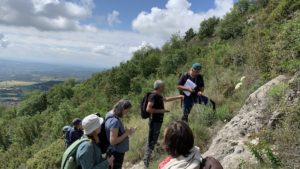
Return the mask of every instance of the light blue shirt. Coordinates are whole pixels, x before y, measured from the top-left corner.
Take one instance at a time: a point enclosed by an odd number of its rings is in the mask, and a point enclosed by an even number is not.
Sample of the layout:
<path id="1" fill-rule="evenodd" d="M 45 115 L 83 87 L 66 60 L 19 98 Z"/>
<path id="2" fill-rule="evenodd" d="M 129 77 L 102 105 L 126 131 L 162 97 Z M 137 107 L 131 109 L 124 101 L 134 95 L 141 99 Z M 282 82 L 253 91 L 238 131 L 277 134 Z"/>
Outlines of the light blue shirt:
<path id="1" fill-rule="evenodd" d="M 107 119 L 105 125 L 105 129 L 108 141 L 109 139 L 110 141 L 110 130 L 113 128 L 118 129 L 119 133 L 119 137 L 120 136 L 125 133 L 125 129 L 122 123 L 119 118 L 112 113 L 113 112 L 108 112 L 105 118 Z M 113 152 L 124 153 L 128 151 L 129 149 L 129 139 L 128 137 L 123 140 L 123 141 L 116 145 L 110 145 L 109 150 L 112 150 Z"/>

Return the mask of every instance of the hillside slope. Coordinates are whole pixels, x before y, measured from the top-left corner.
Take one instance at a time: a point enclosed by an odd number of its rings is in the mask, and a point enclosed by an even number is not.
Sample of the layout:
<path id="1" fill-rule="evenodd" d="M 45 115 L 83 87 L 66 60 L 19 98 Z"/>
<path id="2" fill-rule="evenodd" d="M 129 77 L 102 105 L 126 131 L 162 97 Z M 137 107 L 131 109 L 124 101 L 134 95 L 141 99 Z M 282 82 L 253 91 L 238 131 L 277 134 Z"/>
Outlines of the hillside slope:
<path id="1" fill-rule="evenodd" d="M 294 142 L 286 143 L 295 149 L 294 154 L 290 154 L 289 157 L 281 158 L 281 156 L 286 156 L 287 149 L 283 152 L 278 152 L 281 146 L 284 146 L 280 141 L 269 143 L 274 147 L 270 153 L 272 154 L 274 159 L 277 158 L 281 162 L 277 164 L 273 164 L 272 161 L 265 161 L 262 163 L 251 147 L 251 145 L 257 146 L 260 142 L 264 142 L 264 140 L 259 138 L 259 132 L 264 134 L 267 129 L 270 133 L 275 133 L 275 126 L 280 129 L 282 126 L 278 123 L 284 123 L 284 119 L 293 118 L 297 117 L 295 120 L 300 118 L 300 109 L 299 105 L 300 95 L 300 72 L 291 78 L 281 75 L 273 79 L 260 87 L 247 98 L 244 104 L 235 117 L 234 117 L 216 133 L 208 149 L 203 155 L 203 157 L 211 156 L 217 158 L 222 164 L 225 169 L 255 168 L 259 169 L 272 167 L 273 168 L 296 168 L 300 167 L 300 160 L 298 159 L 299 151 L 297 151 L 300 147 L 300 134 L 294 135 Z M 272 91 L 276 90 L 276 95 L 282 96 L 282 100 L 278 102 L 272 102 Z M 143 162 L 124 168 L 135 169 L 143 168 Z M 290 86 L 282 90 L 277 90 L 276 87 L 285 84 Z M 284 106 L 292 107 L 293 111 L 282 109 Z M 294 129 L 287 128 L 292 132 L 300 132 L 299 128 Z M 258 147 L 258 151 L 266 151 L 264 147 Z M 277 106 L 279 102 L 281 103 L 285 102 L 285 105 Z M 289 164 L 284 160 L 289 159 Z M 299 121 L 295 125 L 299 127 Z M 267 154 L 261 154 L 262 157 Z"/>

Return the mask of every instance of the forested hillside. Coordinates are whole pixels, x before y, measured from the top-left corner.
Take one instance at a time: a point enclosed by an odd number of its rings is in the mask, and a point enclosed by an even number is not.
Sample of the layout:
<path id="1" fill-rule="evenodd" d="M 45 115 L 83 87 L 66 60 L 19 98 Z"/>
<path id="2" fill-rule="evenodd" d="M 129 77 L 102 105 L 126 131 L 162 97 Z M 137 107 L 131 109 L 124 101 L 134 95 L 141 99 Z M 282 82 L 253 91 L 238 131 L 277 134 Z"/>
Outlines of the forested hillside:
<path id="1" fill-rule="evenodd" d="M 69 80 L 55 86 L 47 92 L 35 93 L 30 95 L 16 108 L 0 108 L 0 168 L 16 169 L 22 166 L 32 169 L 55 169 L 60 167 L 60 162 L 63 151 L 62 127 L 70 122 L 74 117 L 81 117 L 98 111 L 103 115 L 111 109 L 115 102 L 122 98 L 130 99 L 134 103 L 134 107 L 129 116 L 125 119 L 127 127 L 138 127 L 138 131 L 131 139 L 131 150 L 126 156 L 126 161 L 133 163 L 140 161 L 143 154 L 142 148 L 145 142 L 147 126 L 147 121 L 141 119 L 138 113 L 139 102 L 143 95 L 151 89 L 154 80 L 163 79 L 167 85 L 166 95 L 177 94 L 176 85 L 178 77 L 181 73 L 189 69 L 192 63 L 197 62 L 203 64 L 203 74 L 206 85 L 205 94 L 217 102 L 217 111 L 215 115 L 202 106 L 197 106 L 193 113 L 190 124 L 196 136 L 196 144 L 201 147 L 203 151 L 207 148 L 213 134 L 222 126 L 233 117 L 250 93 L 272 78 L 280 74 L 293 74 L 300 70 L 300 0 L 241 0 L 235 4 L 231 12 L 222 18 L 210 18 L 200 23 L 199 30 L 188 29 L 183 37 L 175 34 L 160 48 L 146 47 L 134 53 L 132 59 L 108 70 L 95 74 L 89 79 L 81 83 L 77 83 L 73 80 Z M 164 123 L 166 126 L 171 120 L 179 118 L 181 111 L 179 102 L 166 107 L 171 110 Z M 163 154 L 162 148 L 158 147 L 155 159 L 159 160 Z M 245 76 L 242 86 L 237 90 L 234 86 Z M 152 168 L 156 168 L 155 163 Z"/>

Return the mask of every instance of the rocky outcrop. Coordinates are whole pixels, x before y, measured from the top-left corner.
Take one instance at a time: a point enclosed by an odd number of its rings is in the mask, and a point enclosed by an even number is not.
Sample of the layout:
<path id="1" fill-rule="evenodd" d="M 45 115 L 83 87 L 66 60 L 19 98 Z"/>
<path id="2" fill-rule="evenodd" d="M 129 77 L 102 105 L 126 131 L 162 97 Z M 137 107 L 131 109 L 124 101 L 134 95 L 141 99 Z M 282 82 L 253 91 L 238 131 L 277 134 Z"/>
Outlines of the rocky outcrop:
<path id="1" fill-rule="evenodd" d="M 129 163 L 125 163 L 123 167 L 123 169 L 144 169 L 145 167 L 144 168 L 144 163 L 142 162 L 138 162 L 140 163 L 137 163 L 133 165 Z"/>
<path id="2" fill-rule="evenodd" d="M 270 81 L 262 86 L 249 96 L 244 105 L 240 110 L 236 116 L 221 129 L 213 140 L 211 145 L 207 152 L 204 153 L 204 156 L 212 156 L 218 159 L 222 164 L 225 169 L 236 169 L 243 160 L 250 164 L 252 163 L 256 163 L 256 159 L 254 157 L 248 149 L 245 143 L 249 141 L 249 136 L 253 133 L 260 131 L 265 125 L 268 121 L 265 116 L 266 116 L 265 111 L 267 108 L 268 98 L 267 94 L 271 87 L 280 83 L 286 81 L 286 77 L 282 75 Z"/>
<path id="3" fill-rule="evenodd" d="M 276 126 L 280 120 L 281 119 L 284 117 L 285 113 L 279 111 L 275 111 L 274 113 L 273 111 L 271 118 L 269 120 L 267 127 L 273 129 L 275 129 Z"/>

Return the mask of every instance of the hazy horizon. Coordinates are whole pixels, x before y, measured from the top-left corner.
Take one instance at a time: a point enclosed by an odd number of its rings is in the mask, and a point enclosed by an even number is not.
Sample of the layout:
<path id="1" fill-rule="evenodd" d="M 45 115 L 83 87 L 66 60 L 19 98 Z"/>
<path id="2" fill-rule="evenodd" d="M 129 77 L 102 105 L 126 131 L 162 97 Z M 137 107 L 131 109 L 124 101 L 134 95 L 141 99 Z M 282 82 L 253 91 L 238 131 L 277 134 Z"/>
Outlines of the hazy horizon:
<path id="1" fill-rule="evenodd" d="M 87 69 L 92 69 L 102 71 L 104 69 L 108 69 L 112 67 L 101 67 L 93 65 L 84 65 L 70 64 L 63 62 L 65 63 L 59 63 L 43 61 L 25 60 L 20 60 L 5 58 L 0 58 L 0 64 L 1 62 L 1 61 L 16 62 L 28 64 L 39 64 L 52 66 L 65 67 L 71 67 Z"/>
<path id="2" fill-rule="evenodd" d="M 58 65 L 74 65 L 83 67 L 102 68 L 110 68 L 130 59 L 135 51 L 140 49 L 145 46 L 160 47 L 175 33 L 182 35 L 191 27 L 197 32 L 200 22 L 212 16 L 223 17 L 233 6 L 235 0 L 209 0 L 205 1 L 191 0 L 170 0 L 166 1 L 156 0 L 151 1 L 145 0 L 132 1 L 130 9 L 127 6 L 128 1 L 120 1 L 114 0 L 108 1 L 84 0 L 5 0 L 1 3 L 0 12 L 0 52 L 0 59 L 4 59 L 29 62 L 46 63 Z"/>

